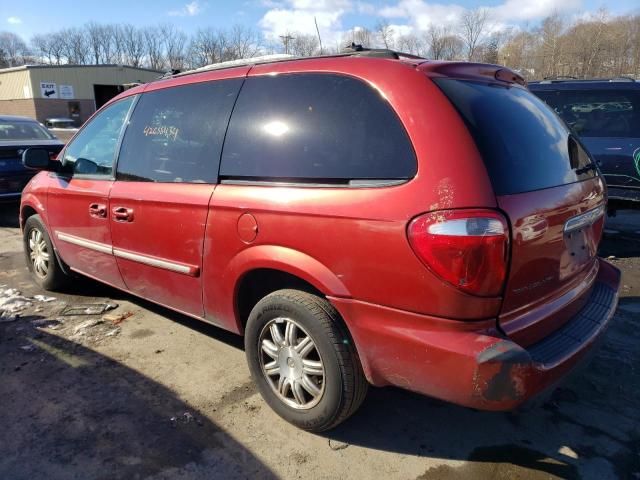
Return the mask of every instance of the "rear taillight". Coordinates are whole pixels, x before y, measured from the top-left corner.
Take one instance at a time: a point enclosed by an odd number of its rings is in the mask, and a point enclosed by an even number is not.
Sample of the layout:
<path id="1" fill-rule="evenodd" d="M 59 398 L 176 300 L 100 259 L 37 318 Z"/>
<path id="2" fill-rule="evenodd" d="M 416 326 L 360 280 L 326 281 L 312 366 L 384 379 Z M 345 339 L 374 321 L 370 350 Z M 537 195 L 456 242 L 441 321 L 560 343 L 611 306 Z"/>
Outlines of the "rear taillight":
<path id="1" fill-rule="evenodd" d="M 413 250 L 422 262 L 437 275 L 447 282 L 468 293 L 480 296 L 497 296 L 502 292 L 507 271 L 509 244 L 509 231 L 507 223 L 503 216 L 493 210 L 449 210 L 432 212 L 413 219 L 408 227 L 408 237 Z"/>

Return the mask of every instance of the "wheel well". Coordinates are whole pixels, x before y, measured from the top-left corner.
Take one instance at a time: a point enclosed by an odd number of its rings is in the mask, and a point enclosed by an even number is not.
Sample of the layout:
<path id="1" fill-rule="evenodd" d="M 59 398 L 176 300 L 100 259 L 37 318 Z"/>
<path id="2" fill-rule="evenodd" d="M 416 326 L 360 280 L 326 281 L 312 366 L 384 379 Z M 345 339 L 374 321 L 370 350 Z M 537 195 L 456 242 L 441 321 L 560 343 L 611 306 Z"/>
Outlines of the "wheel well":
<path id="1" fill-rule="evenodd" d="M 251 311 L 258 301 L 270 293 L 278 290 L 287 288 L 300 290 L 323 297 L 324 294 L 308 282 L 294 275 L 279 270 L 269 269 L 257 269 L 249 272 L 243 276 L 237 289 L 236 300 L 236 305 L 239 321 L 243 331 Z"/>
<path id="2" fill-rule="evenodd" d="M 27 219 L 31 216 L 38 214 L 36 210 L 29 206 L 25 206 L 22 210 L 21 219 L 21 226 L 20 224 L 21 229 L 23 229 Z"/>

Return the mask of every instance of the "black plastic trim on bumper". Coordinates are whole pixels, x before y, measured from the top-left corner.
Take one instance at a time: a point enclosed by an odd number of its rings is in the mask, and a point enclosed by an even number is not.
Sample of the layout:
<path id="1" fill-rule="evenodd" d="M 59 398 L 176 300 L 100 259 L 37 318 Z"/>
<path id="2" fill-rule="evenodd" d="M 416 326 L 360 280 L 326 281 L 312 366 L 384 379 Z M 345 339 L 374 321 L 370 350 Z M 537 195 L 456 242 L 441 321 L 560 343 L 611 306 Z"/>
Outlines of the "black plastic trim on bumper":
<path id="1" fill-rule="evenodd" d="M 594 337 L 612 315 L 617 305 L 616 297 L 616 291 L 605 284 L 600 282 L 596 282 L 590 295 L 588 302 L 575 317 L 547 338 L 526 349 L 535 362 L 543 364 L 555 364 L 560 360 L 574 354 L 581 349 L 590 338 Z"/>

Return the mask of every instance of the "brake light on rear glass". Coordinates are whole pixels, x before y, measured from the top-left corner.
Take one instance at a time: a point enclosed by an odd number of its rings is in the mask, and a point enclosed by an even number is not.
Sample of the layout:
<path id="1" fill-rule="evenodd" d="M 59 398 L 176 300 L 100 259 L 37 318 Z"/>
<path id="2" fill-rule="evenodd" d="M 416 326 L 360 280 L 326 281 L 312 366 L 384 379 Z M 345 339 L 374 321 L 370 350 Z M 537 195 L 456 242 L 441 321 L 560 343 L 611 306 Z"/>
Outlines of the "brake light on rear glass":
<path id="1" fill-rule="evenodd" d="M 486 210 L 448 210 L 432 212 L 413 219 L 408 228 L 408 239 L 415 253 L 426 266 L 442 279 L 454 286 L 468 293 L 480 296 L 498 296 L 502 291 L 506 277 L 509 245 L 509 229 L 505 218 L 497 212 Z"/>

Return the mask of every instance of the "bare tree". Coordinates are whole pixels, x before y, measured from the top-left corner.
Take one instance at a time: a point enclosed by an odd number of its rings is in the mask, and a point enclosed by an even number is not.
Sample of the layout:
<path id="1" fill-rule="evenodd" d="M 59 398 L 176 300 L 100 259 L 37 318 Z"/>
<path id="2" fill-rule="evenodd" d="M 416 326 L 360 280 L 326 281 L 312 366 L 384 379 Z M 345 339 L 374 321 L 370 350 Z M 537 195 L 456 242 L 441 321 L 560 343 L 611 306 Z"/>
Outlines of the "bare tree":
<path id="1" fill-rule="evenodd" d="M 428 46 L 423 37 L 413 33 L 403 35 L 397 38 L 396 43 L 398 50 L 415 55 L 423 56 L 427 55 Z"/>
<path id="2" fill-rule="evenodd" d="M 186 59 L 185 50 L 187 39 L 186 35 L 181 31 L 177 30 L 175 26 L 171 24 L 164 24 L 159 27 L 163 41 L 165 57 L 165 64 L 171 69 L 177 69 L 181 70 L 185 68 Z"/>
<path id="3" fill-rule="evenodd" d="M 227 37 L 227 51 L 225 57 L 226 60 L 230 60 L 254 57 L 260 52 L 260 36 L 255 30 L 241 25 L 234 25 L 228 33 L 222 33 L 222 35 Z"/>
<path id="4" fill-rule="evenodd" d="M 109 61 L 110 63 L 121 64 L 126 64 L 126 58 L 125 35 L 123 26 L 117 24 L 112 27 L 111 35 L 113 48 L 113 51 Z"/>
<path id="5" fill-rule="evenodd" d="M 121 29 L 123 44 L 123 50 L 126 61 L 127 64 L 134 67 L 138 67 L 142 66 L 142 62 L 145 52 L 145 43 L 144 36 L 141 30 L 130 24 L 125 24 Z"/>
<path id="6" fill-rule="evenodd" d="M 440 60 L 445 58 L 445 52 L 447 45 L 447 39 L 450 35 L 448 27 L 431 25 L 427 31 L 426 34 L 427 41 L 429 45 L 429 57 L 435 60 Z"/>
<path id="7" fill-rule="evenodd" d="M 0 56 L 4 66 L 12 67 L 24 64 L 26 58 L 29 54 L 28 47 L 21 37 L 14 33 L 4 31 L 6 32 L 0 32 Z"/>
<path id="8" fill-rule="evenodd" d="M 443 47 L 442 54 L 442 60 L 458 60 L 462 58 L 464 47 L 464 42 L 457 36 L 452 34 L 450 35 L 446 35 L 442 40 Z"/>
<path id="9" fill-rule="evenodd" d="M 560 69 L 560 58 L 562 54 L 562 50 L 561 45 L 563 40 L 562 35 L 564 28 L 564 21 L 557 12 L 544 19 L 538 33 L 538 36 L 542 42 L 541 49 L 540 68 L 541 72 L 544 77 L 554 77 L 561 74 Z"/>
<path id="10" fill-rule="evenodd" d="M 319 42 L 317 36 L 308 34 L 296 33 L 292 35 L 294 38 L 290 43 L 289 50 L 291 54 L 302 57 L 315 55 L 319 53 Z"/>
<path id="11" fill-rule="evenodd" d="M 97 65 L 107 63 L 109 60 L 109 55 L 111 48 L 112 35 L 110 26 L 99 24 L 95 22 L 91 22 L 85 26 L 86 35 L 92 57 L 93 63 Z"/>
<path id="12" fill-rule="evenodd" d="M 374 30 L 378 36 L 382 45 L 387 49 L 392 49 L 394 41 L 394 29 L 392 28 L 387 20 L 381 20 L 375 25 Z"/>
<path id="13" fill-rule="evenodd" d="M 83 29 L 75 28 L 63 29 L 57 39 L 57 40 L 61 42 L 62 48 L 62 55 L 66 60 L 68 64 L 76 64 L 80 65 L 87 64 L 88 60 L 91 56 L 89 43 L 85 32 Z"/>
<path id="14" fill-rule="evenodd" d="M 200 29 L 195 33 L 190 43 L 189 48 L 190 63 L 192 67 L 197 67 L 220 62 L 224 60 L 224 53 L 226 49 L 226 40 L 219 32 L 212 28 Z"/>
<path id="15" fill-rule="evenodd" d="M 489 17 L 487 9 L 479 8 L 472 10 L 468 10 L 463 13 L 460 20 L 460 34 L 466 48 L 467 60 L 472 61 L 475 57 L 476 49 L 486 35 L 488 30 L 488 23 Z"/>
<path id="16" fill-rule="evenodd" d="M 343 45 L 349 45 L 354 42 L 357 45 L 361 45 L 364 47 L 369 47 L 373 46 L 374 42 L 374 37 L 373 33 L 369 29 L 362 27 L 355 27 L 348 31 L 343 37 Z"/>
<path id="17" fill-rule="evenodd" d="M 54 60 L 51 49 L 51 35 L 37 34 L 32 37 L 30 42 L 33 54 L 37 56 L 40 62 L 48 63 L 50 64 L 54 63 Z"/>
<path id="18" fill-rule="evenodd" d="M 164 65 L 164 46 L 162 37 L 162 33 L 159 27 L 146 27 L 142 32 L 144 40 L 145 54 L 148 65 L 150 68 L 158 70 L 162 69 Z"/>

